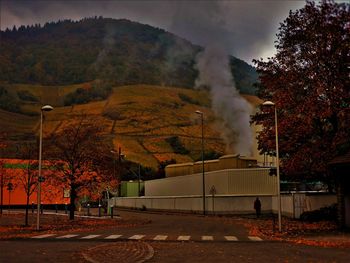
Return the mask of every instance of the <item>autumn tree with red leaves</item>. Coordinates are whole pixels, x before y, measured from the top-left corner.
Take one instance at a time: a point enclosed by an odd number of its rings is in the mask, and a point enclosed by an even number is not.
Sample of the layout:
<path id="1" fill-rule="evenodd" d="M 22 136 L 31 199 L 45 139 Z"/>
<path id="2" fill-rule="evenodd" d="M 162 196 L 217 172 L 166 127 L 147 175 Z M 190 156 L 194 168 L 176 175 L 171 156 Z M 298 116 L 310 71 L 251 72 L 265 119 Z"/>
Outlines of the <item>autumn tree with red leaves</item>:
<path id="1" fill-rule="evenodd" d="M 103 127 L 95 120 L 89 119 L 85 116 L 81 116 L 76 120 L 71 121 L 70 123 L 55 133 L 49 138 L 51 142 L 50 152 L 49 154 L 56 159 L 56 167 L 62 172 L 61 181 L 70 188 L 70 219 L 74 220 L 75 202 L 79 193 L 86 191 L 86 189 L 89 191 L 96 188 L 101 181 L 102 174 L 97 172 L 103 169 L 99 168 L 104 164 L 101 161 L 108 151 L 108 147 L 102 137 Z"/>
<path id="2" fill-rule="evenodd" d="M 327 163 L 338 154 L 350 147 L 350 131 L 349 127 L 350 117 L 350 86 L 349 79 L 350 51 L 350 21 L 349 4 L 326 1 L 320 3 L 309 2 L 301 9 L 290 13 L 286 20 L 281 24 L 277 36 L 276 47 L 277 51 L 276 55 L 266 61 L 260 60 L 254 60 L 260 77 L 259 93 L 260 97 L 274 102 L 278 112 L 279 146 L 282 169 L 286 175 L 302 178 L 325 179 Z M 262 153 L 274 154 L 274 117 L 271 110 L 262 108 L 253 118 L 254 123 L 263 125 L 263 131 L 258 135 L 259 149 Z"/>
<path id="3" fill-rule="evenodd" d="M 4 187 L 6 183 L 6 178 L 4 177 L 7 177 L 5 168 L 5 164 L 3 160 L 0 160 L 0 215 L 4 214 L 3 213 L 3 203 Z M 6 134 L 2 132 L 0 134 L 0 150 L 7 147 L 7 145 L 5 142 Z"/>

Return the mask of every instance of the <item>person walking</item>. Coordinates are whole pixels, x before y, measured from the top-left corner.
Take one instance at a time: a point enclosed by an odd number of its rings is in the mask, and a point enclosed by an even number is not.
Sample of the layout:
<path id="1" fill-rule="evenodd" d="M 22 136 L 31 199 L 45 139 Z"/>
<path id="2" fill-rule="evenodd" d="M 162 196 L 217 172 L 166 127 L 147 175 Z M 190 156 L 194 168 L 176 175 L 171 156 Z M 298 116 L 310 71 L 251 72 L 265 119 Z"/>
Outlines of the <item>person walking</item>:
<path id="1" fill-rule="evenodd" d="M 261 203 L 258 197 L 257 197 L 255 201 L 254 202 L 254 209 L 256 210 L 256 214 L 257 218 L 259 218 L 261 213 Z"/>

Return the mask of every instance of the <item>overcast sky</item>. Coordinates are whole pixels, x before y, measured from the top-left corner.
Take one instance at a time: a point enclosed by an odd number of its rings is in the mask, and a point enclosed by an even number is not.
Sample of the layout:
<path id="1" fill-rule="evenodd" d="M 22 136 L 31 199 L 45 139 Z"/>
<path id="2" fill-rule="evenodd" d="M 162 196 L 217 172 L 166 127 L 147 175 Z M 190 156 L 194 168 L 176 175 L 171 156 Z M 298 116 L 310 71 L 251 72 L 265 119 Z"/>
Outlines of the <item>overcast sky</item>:
<path id="1" fill-rule="evenodd" d="M 15 25 L 29 25 L 37 23 L 43 24 L 49 21 L 56 21 L 60 19 L 69 19 L 78 20 L 84 17 L 99 16 L 115 18 L 124 18 L 162 28 L 183 37 L 195 44 L 206 46 L 214 43 L 226 48 L 229 53 L 250 63 L 253 58 L 265 58 L 274 54 L 274 40 L 280 23 L 287 17 L 290 10 L 295 10 L 304 6 L 305 1 L 285 1 L 281 0 L 269 1 L 265 0 L 209 1 L 155 1 L 117 0 L 102 1 L 98 0 L 86 1 L 26 0 L 1 0 L 1 29 L 11 28 Z"/>

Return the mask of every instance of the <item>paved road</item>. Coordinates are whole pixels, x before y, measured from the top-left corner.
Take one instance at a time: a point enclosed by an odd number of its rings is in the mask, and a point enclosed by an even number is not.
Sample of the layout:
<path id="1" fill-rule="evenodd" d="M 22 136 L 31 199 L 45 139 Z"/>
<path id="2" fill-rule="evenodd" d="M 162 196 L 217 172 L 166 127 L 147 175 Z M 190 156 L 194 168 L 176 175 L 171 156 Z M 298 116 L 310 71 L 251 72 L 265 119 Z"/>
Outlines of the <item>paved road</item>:
<path id="1" fill-rule="evenodd" d="M 34 236 L 32 239 L 38 241 L 44 241 L 48 240 L 55 241 L 69 240 L 80 241 L 110 241 L 131 240 L 164 241 L 193 241 L 220 242 L 224 241 L 228 242 L 237 241 L 261 241 L 261 238 L 256 236 L 249 236 L 245 228 L 240 225 L 229 225 L 221 224 L 220 221 L 198 215 L 168 215 L 153 213 L 120 211 L 119 213 L 122 218 L 142 219 L 142 221 L 148 221 L 149 223 L 135 227 L 127 228 L 120 228 L 105 230 L 101 230 L 82 233 L 66 233 L 58 235 L 56 234 L 46 234 Z"/>
<path id="2" fill-rule="evenodd" d="M 164 214 L 136 212 L 123 211 L 119 211 L 121 216 L 126 219 L 136 217 L 143 220 L 147 220 L 151 223 L 132 228 L 128 228 L 123 230 L 125 234 L 141 234 L 150 235 L 159 234 L 175 236 L 181 235 L 200 236 L 235 236 L 240 240 L 249 240 L 247 231 L 242 225 L 231 225 L 223 224 L 219 221 L 211 218 L 200 215 L 192 215 Z"/>
<path id="3" fill-rule="evenodd" d="M 82 233 L 66 233 L 38 238 L 31 238 L 20 240 L 0 241 L 0 262 L 87 262 L 80 251 L 90 251 L 99 256 L 100 262 L 114 261 L 123 262 L 135 262 L 130 253 L 146 253 L 143 244 L 149 244 L 154 250 L 153 258 L 146 262 L 242 262 L 350 262 L 350 250 L 346 249 L 312 247 L 281 242 L 258 241 L 251 238 L 243 227 L 239 225 L 225 225 L 215 218 L 192 215 L 166 215 L 149 213 L 118 211 L 123 218 L 140 218 L 148 220 L 149 224 L 128 228 L 120 228 Z M 178 238 L 187 236 L 191 238 L 182 241 Z M 233 241 L 225 237 L 236 237 Z"/>

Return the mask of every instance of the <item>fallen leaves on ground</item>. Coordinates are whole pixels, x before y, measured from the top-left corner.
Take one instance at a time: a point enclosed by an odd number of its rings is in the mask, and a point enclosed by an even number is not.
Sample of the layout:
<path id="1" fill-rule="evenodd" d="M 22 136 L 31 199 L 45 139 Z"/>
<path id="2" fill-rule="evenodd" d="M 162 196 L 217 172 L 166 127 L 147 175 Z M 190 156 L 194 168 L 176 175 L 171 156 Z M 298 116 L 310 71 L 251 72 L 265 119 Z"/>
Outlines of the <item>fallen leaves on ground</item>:
<path id="1" fill-rule="evenodd" d="M 77 217 L 73 220 L 69 220 L 68 216 L 47 214 L 40 215 L 40 234 L 67 232 L 80 232 L 100 229 L 119 228 L 132 227 L 138 225 L 147 224 L 148 220 L 138 220 L 112 219 L 108 218 L 104 219 L 80 218 Z M 38 234 L 36 227 L 36 214 L 31 214 L 29 217 L 29 226 L 24 226 L 24 214 L 20 213 L 16 214 L 4 214 L 0 216 L 0 239 L 13 238 L 26 238 Z"/>
<path id="2" fill-rule="evenodd" d="M 278 232 L 278 223 L 277 218 L 273 219 L 270 217 L 265 217 L 257 219 L 250 217 L 227 217 L 222 219 L 226 224 L 235 223 L 244 225 L 248 230 L 249 236 L 259 236 L 266 240 L 273 240 L 286 241 L 301 244 L 314 246 L 329 247 L 350 248 L 350 235 L 346 238 L 340 238 L 344 234 L 340 232 L 339 233 L 336 222 L 328 221 L 312 222 L 306 222 L 299 220 L 282 217 L 282 231 Z"/>

